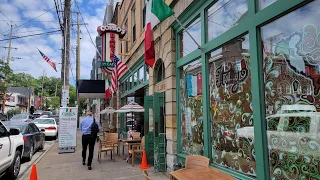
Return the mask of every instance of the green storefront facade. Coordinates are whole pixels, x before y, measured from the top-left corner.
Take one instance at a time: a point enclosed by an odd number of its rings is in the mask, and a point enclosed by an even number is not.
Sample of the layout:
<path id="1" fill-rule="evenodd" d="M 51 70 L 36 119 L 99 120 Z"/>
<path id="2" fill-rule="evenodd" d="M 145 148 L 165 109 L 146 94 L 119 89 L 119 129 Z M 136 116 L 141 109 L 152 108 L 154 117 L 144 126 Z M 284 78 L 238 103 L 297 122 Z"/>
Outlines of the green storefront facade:
<path id="1" fill-rule="evenodd" d="M 176 66 L 177 130 L 177 161 L 184 163 L 186 155 L 197 154 L 211 158 L 211 166 L 240 179 L 320 179 L 320 119 L 318 113 L 320 109 L 319 93 L 320 89 L 320 36 L 319 30 L 320 0 L 301 0 L 196 0 L 178 17 L 200 46 L 200 49 L 178 23 L 173 24 L 176 43 Z"/>

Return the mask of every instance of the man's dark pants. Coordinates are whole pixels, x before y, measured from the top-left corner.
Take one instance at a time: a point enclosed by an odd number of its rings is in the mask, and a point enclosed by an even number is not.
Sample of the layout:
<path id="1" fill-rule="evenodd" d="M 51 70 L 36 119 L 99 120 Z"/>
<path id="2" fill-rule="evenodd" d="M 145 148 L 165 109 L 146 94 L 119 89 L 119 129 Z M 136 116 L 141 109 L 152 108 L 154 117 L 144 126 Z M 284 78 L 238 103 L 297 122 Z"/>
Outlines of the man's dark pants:
<path id="1" fill-rule="evenodd" d="M 86 159 L 86 155 L 88 144 L 89 146 L 89 154 L 88 159 L 87 166 L 91 166 L 92 161 L 93 157 L 94 148 L 95 144 L 95 138 L 90 134 L 86 135 L 82 135 L 82 155 L 83 161 L 84 163 Z"/>

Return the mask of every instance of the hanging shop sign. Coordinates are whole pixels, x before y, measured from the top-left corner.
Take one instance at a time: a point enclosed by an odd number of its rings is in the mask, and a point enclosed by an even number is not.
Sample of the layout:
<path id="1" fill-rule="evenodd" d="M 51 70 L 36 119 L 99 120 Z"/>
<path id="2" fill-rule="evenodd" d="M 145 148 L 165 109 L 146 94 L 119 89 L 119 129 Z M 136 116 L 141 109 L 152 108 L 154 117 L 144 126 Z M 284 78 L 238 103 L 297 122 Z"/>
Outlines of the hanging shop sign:
<path id="1" fill-rule="evenodd" d="M 113 66 L 114 56 L 115 55 L 119 57 L 118 52 L 120 48 L 121 42 L 120 44 L 120 39 L 124 37 L 126 33 L 126 30 L 119 27 L 114 24 L 106 24 L 108 25 L 103 25 L 98 27 L 97 30 L 98 34 L 102 37 L 101 56 L 101 70 L 108 74 L 111 74 Z"/>

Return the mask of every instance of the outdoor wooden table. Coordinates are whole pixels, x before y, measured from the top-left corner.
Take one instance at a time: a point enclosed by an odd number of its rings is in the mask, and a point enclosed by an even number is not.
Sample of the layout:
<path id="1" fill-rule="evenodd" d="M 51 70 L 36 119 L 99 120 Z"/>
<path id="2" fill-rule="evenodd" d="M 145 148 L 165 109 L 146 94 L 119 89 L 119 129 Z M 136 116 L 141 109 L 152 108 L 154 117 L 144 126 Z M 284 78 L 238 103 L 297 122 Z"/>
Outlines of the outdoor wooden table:
<path id="1" fill-rule="evenodd" d="M 135 139 L 126 138 L 122 138 L 118 140 L 123 143 L 128 143 L 128 146 L 130 146 L 135 143 L 140 143 L 141 142 L 141 138 Z M 123 159 L 126 159 L 127 162 L 129 158 L 130 157 L 126 158 Z M 124 154 L 123 155 L 124 157 Z"/>
<path id="2" fill-rule="evenodd" d="M 235 180 L 235 178 L 218 170 L 214 168 L 200 168 L 198 169 L 186 169 L 175 171 L 173 171 L 170 173 L 171 177 L 170 179 L 185 180 L 195 180 L 199 179 L 204 180 Z"/>

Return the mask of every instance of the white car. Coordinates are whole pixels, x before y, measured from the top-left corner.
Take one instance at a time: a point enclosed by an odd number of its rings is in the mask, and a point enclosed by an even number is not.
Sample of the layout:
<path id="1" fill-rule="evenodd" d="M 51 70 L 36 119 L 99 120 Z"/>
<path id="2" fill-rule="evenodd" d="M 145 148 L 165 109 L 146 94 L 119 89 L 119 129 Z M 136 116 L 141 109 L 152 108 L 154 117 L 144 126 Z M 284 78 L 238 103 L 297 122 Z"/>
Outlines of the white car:
<path id="1" fill-rule="evenodd" d="M 58 135 L 58 125 L 55 119 L 53 118 L 36 118 L 36 119 L 32 121 L 40 130 L 44 129 L 45 130 L 44 132 L 46 137 L 52 137 L 56 139 Z"/>
<path id="2" fill-rule="evenodd" d="M 18 129 L 7 129 L 1 121 L 0 122 L 0 179 L 2 175 L 4 175 L 3 179 L 9 180 L 13 180 L 17 178 L 19 174 L 20 170 L 22 154 L 24 150 L 24 142 L 22 134 L 20 133 Z"/>

